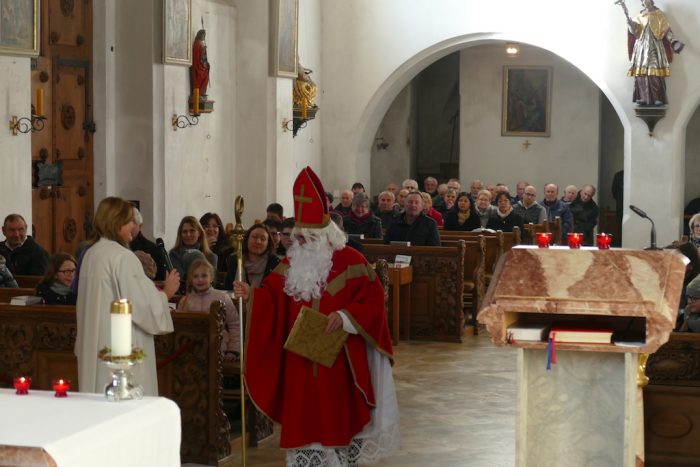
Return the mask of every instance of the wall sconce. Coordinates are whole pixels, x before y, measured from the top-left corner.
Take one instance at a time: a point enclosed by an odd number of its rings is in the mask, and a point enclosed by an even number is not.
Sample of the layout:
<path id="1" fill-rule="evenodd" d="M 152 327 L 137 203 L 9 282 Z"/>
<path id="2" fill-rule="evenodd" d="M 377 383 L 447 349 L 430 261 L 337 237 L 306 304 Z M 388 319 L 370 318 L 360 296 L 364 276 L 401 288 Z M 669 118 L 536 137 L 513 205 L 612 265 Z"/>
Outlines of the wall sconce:
<path id="1" fill-rule="evenodd" d="M 385 150 L 389 147 L 389 143 L 386 142 L 383 137 L 377 137 L 379 138 L 375 138 L 376 146 L 377 150 Z"/>
<path id="2" fill-rule="evenodd" d="M 518 43 L 507 43 L 506 46 L 506 52 L 509 57 L 516 57 L 519 53 L 520 48 Z"/>
<path id="3" fill-rule="evenodd" d="M 24 117 L 18 118 L 17 116 L 13 115 L 9 122 L 9 129 L 15 137 L 19 133 L 25 133 L 42 131 L 44 129 L 46 117 L 44 114 L 43 103 L 43 88 L 37 88 L 36 93 L 36 108 L 32 105 L 31 112 L 31 117 Z"/>
<path id="4" fill-rule="evenodd" d="M 179 128 L 183 129 L 192 126 L 196 126 L 199 121 L 199 114 L 192 114 L 192 120 L 186 115 L 181 115 L 173 114 L 171 118 L 171 124 L 175 132 Z"/>
<path id="5" fill-rule="evenodd" d="M 303 109 L 301 107 L 293 106 L 293 119 L 291 120 L 284 118 L 281 125 L 285 132 L 289 131 L 293 131 L 293 138 L 297 135 L 298 130 L 306 127 L 309 120 L 315 119 L 316 114 L 319 108 L 316 104 L 312 107 L 307 107 Z M 290 122 L 292 126 L 290 127 Z"/>

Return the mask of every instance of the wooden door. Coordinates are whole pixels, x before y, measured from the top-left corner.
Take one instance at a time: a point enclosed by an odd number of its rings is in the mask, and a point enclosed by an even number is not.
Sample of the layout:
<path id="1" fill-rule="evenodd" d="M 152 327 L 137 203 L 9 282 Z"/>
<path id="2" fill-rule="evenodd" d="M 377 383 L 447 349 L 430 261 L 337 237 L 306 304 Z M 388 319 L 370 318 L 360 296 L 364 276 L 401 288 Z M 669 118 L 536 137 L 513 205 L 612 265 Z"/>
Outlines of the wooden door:
<path id="1" fill-rule="evenodd" d="M 74 254 L 78 245 L 88 234 L 93 211 L 93 142 L 94 124 L 92 118 L 92 9 L 90 0 L 49 0 L 42 3 L 42 54 L 33 62 L 32 79 L 33 90 L 38 85 L 44 89 L 47 119 L 44 131 L 32 133 L 33 179 L 33 215 L 36 240 L 50 252 L 63 251 Z M 60 174 L 53 179 L 45 177 L 47 173 Z"/>

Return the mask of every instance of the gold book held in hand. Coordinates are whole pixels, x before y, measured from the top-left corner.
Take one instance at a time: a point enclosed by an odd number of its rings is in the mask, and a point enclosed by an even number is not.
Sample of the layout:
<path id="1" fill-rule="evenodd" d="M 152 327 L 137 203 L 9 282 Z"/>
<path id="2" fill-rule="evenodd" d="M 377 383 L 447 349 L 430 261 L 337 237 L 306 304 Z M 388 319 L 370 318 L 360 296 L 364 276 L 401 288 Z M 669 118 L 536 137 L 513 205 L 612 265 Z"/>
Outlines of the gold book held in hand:
<path id="1" fill-rule="evenodd" d="M 349 333 L 340 328 L 330 334 L 325 331 L 328 321 L 327 316 L 306 306 L 302 306 L 284 346 L 286 350 L 293 352 L 328 368 L 332 367 Z"/>

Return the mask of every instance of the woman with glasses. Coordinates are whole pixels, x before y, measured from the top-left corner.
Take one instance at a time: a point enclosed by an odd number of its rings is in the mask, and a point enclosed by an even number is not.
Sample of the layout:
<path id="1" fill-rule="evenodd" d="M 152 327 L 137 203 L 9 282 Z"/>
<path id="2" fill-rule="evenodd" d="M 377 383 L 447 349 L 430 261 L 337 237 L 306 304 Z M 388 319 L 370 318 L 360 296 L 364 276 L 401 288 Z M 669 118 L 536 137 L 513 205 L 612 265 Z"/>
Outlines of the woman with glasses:
<path id="1" fill-rule="evenodd" d="M 76 260 L 72 255 L 62 252 L 58 252 L 50 257 L 47 271 L 42 280 L 37 286 L 36 290 L 36 294 L 43 298 L 45 304 L 68 305 L 75 305 L 76 301 L 76 295 L 71 291 L 71 287 L 76 271 Z"/>
<path id="2" fill-rule="evenodd" d="M 690 243 L 699 248 L 700 248 L 700 213 L 697 213 L 690 218 L 689 223 L 690 238 L 689 239 Z"/>

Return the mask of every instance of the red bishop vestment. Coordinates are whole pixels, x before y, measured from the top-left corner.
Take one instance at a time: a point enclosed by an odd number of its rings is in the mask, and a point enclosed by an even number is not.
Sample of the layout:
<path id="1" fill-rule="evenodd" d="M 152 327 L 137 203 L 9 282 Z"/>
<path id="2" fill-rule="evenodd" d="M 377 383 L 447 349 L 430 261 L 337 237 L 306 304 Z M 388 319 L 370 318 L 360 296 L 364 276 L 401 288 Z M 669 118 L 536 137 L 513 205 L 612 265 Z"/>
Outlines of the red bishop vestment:
<path id="1" fill-rule="evenodd" d="M 282 427 L 280 444 L 282 448 L 293 449 L 316 443 L 329 447 L 348 446 L 353 438 L 370 422 L 370 410 L 376 405 L 368 365 L 366 343 L 392 359 L 393 355 L 385 309 L 384 294 L 380 281 L 363 256 L 353 249 L 346 247 L 334 253 L 326 287 L 320 301 L 298 302 L 284 293 L 285 272 L 290 267 L 286 259 L 263 281 L 262 286 L 251 294 L 247 327 L 245 377 L 250 396 L 259 409 Z M 294 353 L 283 350 L 283 346 L 302 305 L 310 306 L 327 315 L 334 311 L 345 310 L 359 333 L 349 335 L 345 345 L 332 368 L 328 369 Z"/>

